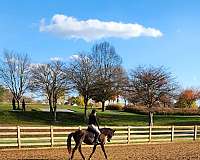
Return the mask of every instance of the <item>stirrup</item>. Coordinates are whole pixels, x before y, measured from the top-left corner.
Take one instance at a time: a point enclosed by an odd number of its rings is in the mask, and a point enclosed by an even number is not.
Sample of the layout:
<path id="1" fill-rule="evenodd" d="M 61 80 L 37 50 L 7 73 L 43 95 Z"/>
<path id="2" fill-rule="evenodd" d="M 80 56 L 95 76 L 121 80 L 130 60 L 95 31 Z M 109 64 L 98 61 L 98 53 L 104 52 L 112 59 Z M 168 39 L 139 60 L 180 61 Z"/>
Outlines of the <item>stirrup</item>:
<path id="1" fill-rule="evenodd" d="M 99 142 L 93 142 L 93 145 L 98 145 L 102 143 Z"/>
<path id="2" fill-rule="evenodd" d="M 94 146 L 95 145 L 99 145 L 100 143 L 98 139 L 97 141 L 93 141 Z"/>

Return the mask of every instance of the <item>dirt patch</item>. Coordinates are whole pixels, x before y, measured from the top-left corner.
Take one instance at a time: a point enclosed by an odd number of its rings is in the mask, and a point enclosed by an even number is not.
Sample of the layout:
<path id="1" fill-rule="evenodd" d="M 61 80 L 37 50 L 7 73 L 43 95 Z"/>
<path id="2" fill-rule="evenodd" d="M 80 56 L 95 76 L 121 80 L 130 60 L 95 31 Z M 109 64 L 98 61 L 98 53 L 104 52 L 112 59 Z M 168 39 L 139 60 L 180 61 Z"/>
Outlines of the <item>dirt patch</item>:
<path id="1" fill-rule="evenodd" d="M 106 149 L 107 154 L 109 158 L 107 159 L 112 160 L 200 160 L 200 142 L 189 142 L 185 143 L 177 143 L 155 144 L 143 144 L 135 145 L 113 146 L 107 146 Z M 0 159 L 6 160 L 9 159 L 54 159 L 58 160 L 63 159 L 67 159 L 68 155 L 67 150 L 64 148 L 56 148 L 52 149 L 33 149 L 25 150 L 27 149 L 17 150 L 0 150 Z M 95 160 L 100 160 L 105 159 L 103 153 L 99 147 L 98 147 L 92 159 Z M 82 150 L 86 158 L 88 158 L 90 153 L 93 149 L 85 146 Z M 75 155 L 74 160 L 80 160 L 81 158 L 79 152 L 77 151 Z"/>

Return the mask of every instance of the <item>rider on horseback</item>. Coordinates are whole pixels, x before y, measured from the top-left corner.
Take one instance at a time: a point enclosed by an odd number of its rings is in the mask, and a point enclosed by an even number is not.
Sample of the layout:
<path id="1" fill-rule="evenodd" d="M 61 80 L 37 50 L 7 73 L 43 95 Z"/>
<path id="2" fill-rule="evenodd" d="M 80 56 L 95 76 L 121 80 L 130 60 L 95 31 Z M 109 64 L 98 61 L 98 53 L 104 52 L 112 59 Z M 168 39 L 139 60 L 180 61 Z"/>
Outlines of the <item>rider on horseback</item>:
<path id="1" fill-rule="evenodd" d="M 94 143 L 97 144 L 99 143 L 98 138 L 99 140 L 99 136 L 101 133 L 99 129 L 99 127 L 96 116 L 96 111 L 94 108 L 89 116 L 88 129 L 93 131 L 95 134 Z"/>

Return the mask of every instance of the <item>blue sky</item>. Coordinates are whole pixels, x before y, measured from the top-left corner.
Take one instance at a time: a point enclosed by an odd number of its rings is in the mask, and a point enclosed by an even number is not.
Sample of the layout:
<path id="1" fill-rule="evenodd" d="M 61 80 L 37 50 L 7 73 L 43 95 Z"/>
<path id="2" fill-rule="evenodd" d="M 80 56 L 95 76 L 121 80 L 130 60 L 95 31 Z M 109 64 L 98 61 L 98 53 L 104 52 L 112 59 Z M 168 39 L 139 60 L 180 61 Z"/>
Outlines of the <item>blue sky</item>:
<path id="1" fill-rule="evenodd" d="M 76 54 L 81 51 L 90 51 L 91 46 L 95 43 L 106 40 L 114 45 L 118 54 L 123 58 L 123 64 L 126 69 L 131 69 L 139 65 L 149 65 L 158 66 L 163 65 L 177 77 L 177 81 L 184 87 L 200 87 L 200 81 L 200 23 L 199 19 L 200 15 L 200 1 L 196 0 L 189 1 L 187 0 L 169 0 L 165 1 L 157 0 L 87 0 L 75 0 L 71 1 L 61 0 L 57 1 L 53 0 L 0 0 L 0 55 L 2 56 L 3 49 L 7 49 L 30 54 L 33 63 L 40 63 L 49 61 L 53 57 L 61 57 L 67 60 L 72 55 Z M 138 24 L 146 29 L 149 27 L 161 32 L 162 36 L 151 36 L 125 37 L 115 36 L 105 37 L 96 40 L 94 37 L 88 41 L 83 38 L 73 38 L 67 37 L 72 33 L 65 33 L 65 37 L 58 34 L 56 28 L 50 31 L 48 27 L 51 25 L 51 19 L 56 15 L 61 15 L 67 17 L 74 17 L 77 22 L 97 19 L 100 22 L 112 22 L 124 24 Z M 42 19 L 45 19 L 45 31 L 40 30 Z M 89 32 L 84 31 L 86 37 Z M 105 34 L 110 34 L 107 30 Z M 94 33 L 91 30 L 90 34 Z M 112 34 L 116 35 L 118 32 Z"/>

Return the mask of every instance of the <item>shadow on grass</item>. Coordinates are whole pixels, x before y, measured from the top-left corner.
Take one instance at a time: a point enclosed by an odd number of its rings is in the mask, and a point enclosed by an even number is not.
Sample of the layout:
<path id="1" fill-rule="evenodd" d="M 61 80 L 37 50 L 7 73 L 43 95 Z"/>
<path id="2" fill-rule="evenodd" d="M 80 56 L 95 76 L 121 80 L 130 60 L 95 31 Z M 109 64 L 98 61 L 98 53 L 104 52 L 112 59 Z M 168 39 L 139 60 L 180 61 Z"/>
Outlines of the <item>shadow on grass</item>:
<path id="1" fill-rule="evenodd" d="M 73 113 L 59 112 L 57 114 L 57 122 L 55 123 L 51 120 L 53 120 L 53 116 L 49 112 L 37 111 L 28 111 L 24 112 L 20 111 L 16 112 L 8 111 L 0 111 L 0 125 L 4 124 L 5 125 L 9 124 L 16 125 L 49 125 L 70 126 L 86 126 L 87 124 L 84 120 L 84 116 L 83 112 L 78 111 Z M 108 111 L 104 112 L 98 112 L 97 116 L 98 116 L 99 121 L 100 125 L 104 126 L 105 125 L 110 126 L 114 125 L 115 126 L 144 126 L 148 125 L 148 116 L 146 115 L 133 114 L 122 112 L 113 112 Z M 173 116 L 155 115 L 154 118 L 154 125 L 200 125 L 200 117 L 195 117 L 177 116 Z"/>
<path id="2" fill-rule="evenodd" d="M 53 118 L 52 114 L 48 112 L 36 111 L 28 111 L 24 112 L 20 111 L 18 112 L 6 111 L 2 111 L 4 112 L 0 112 L 0 120 L 1 124 L 6 124 L 25 125 L 31 124 L 36 125 L 71 125 L 69 126 L 76 125 L 83 125 L 84 123 L 84 118 L 83 114 L 79 113 L 64 113 L 58 112 L 57 115 L 57 119 L 56 123 L 53 122 Z"/>
<path id="3" fill-rule="evenodd" d="M 119 126 L 136 125 L 147 125 L 148 119 L 146 115 L 138 115 L 134 114 L 134 115 L 129 114 L 131 115 L 121 114 L 104 114 L 99 116 L 101 126 L 102 125 L 115 125 Z"/>
<path id="4" fill-rule="evenodd" d="M 189 126 L 200 125 L 200 122 L 198 121 L 192 121 L 186 122 L 187 121 L 183 122 L 176 122 L 171 125 L 180 126 Z"/>
<path id="5" fill-rule="evenodd" d="M 0 122 L 4 124 L 25 125 L 31 125 L 29 124 L 36 125 L 50 125 L 71 126 L 77 126 L 82 125 L 80 126 L 85 126 L 88 124 L 84 122 L 84 114 L 81 112 L 68 113 L 60 112 L 57 113 L 57 121 L 55 124 L 52 120 L 54 119 L 50 113 L 41 111 L 30 111 L 24 112 L 20 111 L 18 112 L 6 111 L 2 111 L 4 112 L 0 112 Z M 102 113 L 98 115 L 98 120 L 99 118 L 100 125 L 119 125 L 117 126 L 126 125 L 146 125 L 147 120 L 147 116 L 141 115 L 130 115 L 123 114 L 109 113 Z"/>
<path id="6" fill-rule="evenodd" d="M 156 124 L 161 125 L 168 125 L 183 126 L 198 125 L 200 125 L 200 117 L 198 116 L 180 116 L 170 115 L 166 116 L 162 115 L 157 115 L 154 118 L 154 122 L 155 120 Z"/>

